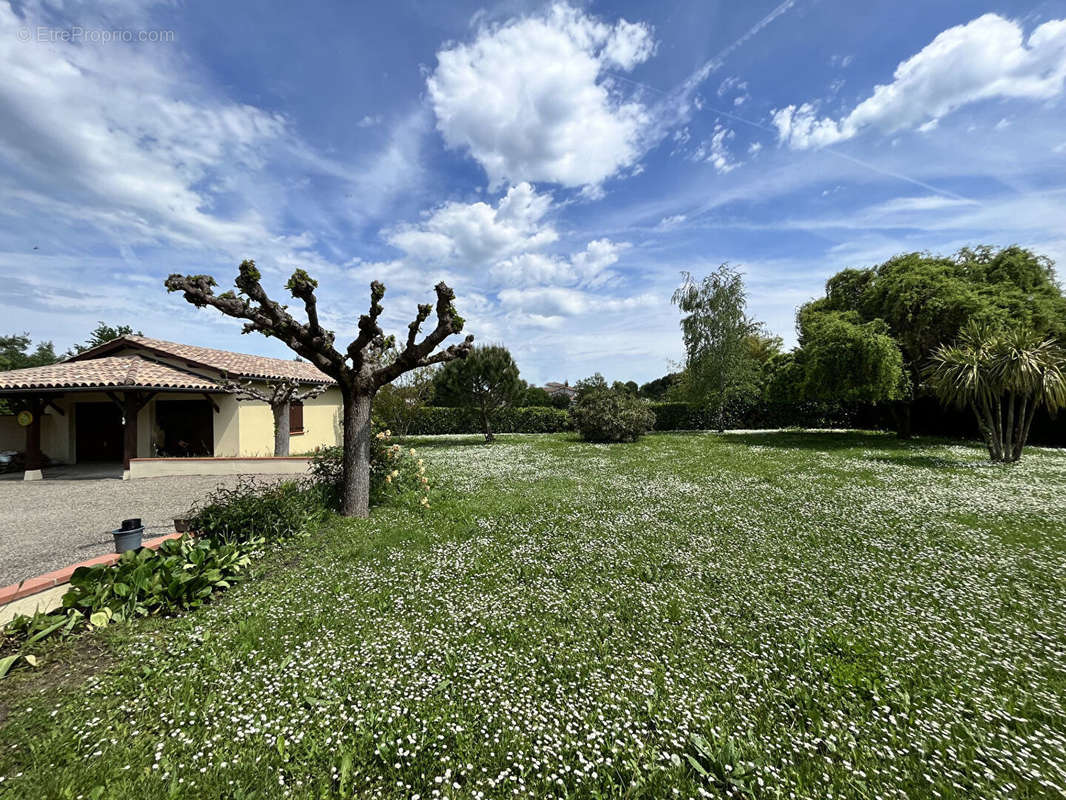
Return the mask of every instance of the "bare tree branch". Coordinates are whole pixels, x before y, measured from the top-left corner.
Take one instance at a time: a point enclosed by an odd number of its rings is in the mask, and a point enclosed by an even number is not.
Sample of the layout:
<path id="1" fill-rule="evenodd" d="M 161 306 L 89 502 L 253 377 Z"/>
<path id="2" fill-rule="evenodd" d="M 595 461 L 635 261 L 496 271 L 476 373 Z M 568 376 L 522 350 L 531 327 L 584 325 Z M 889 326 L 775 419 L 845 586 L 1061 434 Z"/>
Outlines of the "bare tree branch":
<path id="1" fill-rule="evenodd" d="M 247 260 L 241 264 L 235 284 L 243 297 L 231 291 L 216 296 L 212 288 L 218 284 L 208 275 L 183 276 L 175 273 L 166 278 L 165 285 L 169 291 L 181 291 L 187 301 L 198 307 L 211 306 L 228 316 L 247 320 L 243 333 L 255 331 L 280 339 L 295 352 L 309 360 L 317 368 L 340 383 L 349 383 L 351 378 L 344 356 L 333 348 L 333 334 L 325 332 L 318 325 L 313 281 L 298 270 L 290 280 L 289 287 L 296 298 L 303 299 L 312 322 L 306 325 L 295 320 L 283 306 L 269 298 L 260 283 L 261 276 L 253 261 Z"/>
<path id="2" fill-rule="evenodd" d="M 375 370 L 373 377 L 375 388 L 385 385 L 411 369 L 465 357 L 473 346 L 473 336 L 468 336 L 462 344 L 452 346 L 431 357 L 433 350 L 447 337 L 462 331 L 464 320 L 456 313 L 453 303 L 455 295 L 453 290 L 441 281 L 435 288 L 437 296 L 436 310 L 437 326 L 419 343 L 415 343 L 422 324 L 429 315 L 429 305 L 419 305 L 417 317 L 409 326 L 409 331 L 405 348 L 392 363 Z"/>

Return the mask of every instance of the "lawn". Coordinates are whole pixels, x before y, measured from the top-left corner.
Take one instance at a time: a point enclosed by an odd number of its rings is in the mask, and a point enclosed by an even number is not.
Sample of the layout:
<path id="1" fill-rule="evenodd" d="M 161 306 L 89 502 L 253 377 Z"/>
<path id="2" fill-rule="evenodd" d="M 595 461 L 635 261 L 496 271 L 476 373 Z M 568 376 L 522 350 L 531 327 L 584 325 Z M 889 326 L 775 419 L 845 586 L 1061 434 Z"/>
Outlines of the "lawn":
<path id="1" fill-rule="evenodd" d="M 418 441 L 436 481 L 429 511 L 408 506 L 378 510 L 369 522 L 334 521 L 314 537 L 285 544 L 259 560 L 255 576 L 208 607 L 180 619 L 152 620 L 110 631 L 91 644 L 96 671 L 45 666 L 0 683 L 8 716 L 0 733 L 0 796 L 13 798 L 324 797 L 1063 797 L 1066 782 L 1066 453 L 1033 449 L 1015 466 L 991 465 L 977 446 L 926 442 L 902 444 L 889 435 L 846 433 L 654 435 L 633 445 L 591 446 L 564 436 L 506 436 L 491 447 L 466 439 Z M 83 655 L 91 643 L 83 642 L 65 657 Z"/>

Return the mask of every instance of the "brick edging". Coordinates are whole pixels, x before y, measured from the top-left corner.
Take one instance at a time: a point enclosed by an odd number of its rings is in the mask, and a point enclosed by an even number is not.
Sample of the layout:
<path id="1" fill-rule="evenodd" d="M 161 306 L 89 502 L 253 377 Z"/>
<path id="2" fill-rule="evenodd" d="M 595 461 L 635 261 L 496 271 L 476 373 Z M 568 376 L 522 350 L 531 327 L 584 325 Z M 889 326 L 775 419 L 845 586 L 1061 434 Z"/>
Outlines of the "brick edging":
<path id="1" fill-rule="evenodd" d="M 113 564 L 119 559 L 120 555 L 115 552 L 94 558 L 14 584 L 0 588 L 0 607 L 58 586 L 68 583 L 71 576 L 76 569 L 83 567 Z M 150 539 L 143 542 L 142 546 L 155 549 L 164 541 L 180 537 L 182 535 L 177 532 Z"/>

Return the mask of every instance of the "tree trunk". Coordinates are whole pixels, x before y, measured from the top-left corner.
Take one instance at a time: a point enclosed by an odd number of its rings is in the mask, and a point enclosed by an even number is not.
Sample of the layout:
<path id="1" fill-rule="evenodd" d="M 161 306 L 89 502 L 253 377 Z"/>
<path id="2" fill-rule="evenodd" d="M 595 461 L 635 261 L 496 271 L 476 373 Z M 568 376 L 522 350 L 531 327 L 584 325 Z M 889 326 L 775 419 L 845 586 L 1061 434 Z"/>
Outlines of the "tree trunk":
<path id="1" fill-rule="evenodd" d="M 290 402 L 271 405 L 274 422 L 274 457 L 288 457 L 290 450 Z"/>
<path id="2" fill-rule="evenodd" d="M 494 442 L 494 435 L 490 423 L 489 415 L 486 409 L 482 406 L 481 411 L 481 415 L 482 425 L 486 443 L 490 443 Z"/>
<path id="3" fill-rule="evenodd" d="M 1028 405 L 1028 409 L 1023 403 L 1023 409 L 1019 419 L 1020 433 L 1016 438 L 1015 447 L 1016 452 L 1013 460 L 1017 461 L 1021 457 L 1023 448 L 1027 441 L 1031 424 L 1035 415 L 1038 405 L 1035 398 Z"/>
<path id="4" fill-rule="evenodd" d="M 341 512 L 343 516 L 365 518 L 369 516 L 371 417 L 373 394 L 361 392 L 357 389 L 347 389 L 343 398 L 343 437 L 344 443 Z"/>
<path id="5" fill-rule="evenodd" d="M 897 438 L 906 440 L 912 438 L 912 401 L 906 400 L 897 402 L 892 405 L 892 413 L 896 427 Z"/>

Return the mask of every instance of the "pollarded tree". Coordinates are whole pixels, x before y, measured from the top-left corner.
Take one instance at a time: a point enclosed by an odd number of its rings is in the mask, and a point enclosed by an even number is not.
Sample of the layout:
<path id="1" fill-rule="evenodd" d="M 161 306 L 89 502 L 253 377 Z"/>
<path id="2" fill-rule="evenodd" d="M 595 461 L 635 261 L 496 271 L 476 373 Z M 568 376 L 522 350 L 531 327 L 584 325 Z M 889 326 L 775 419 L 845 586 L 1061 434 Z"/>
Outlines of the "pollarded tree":
<path id="1" fill-rule="evenodd" d="M 252 382 L 240 383 L 233 381 L 224 381 L 221 385 L 223 390 L 234 394 L 240 399 L 256 400 L 268 404 L 273 415 L 274 431 L 274 457 L 285 457 L 289 455 L 290 429 L 290 412 L 292 403 L 302 403 L 318 396 L 327 389 L 328 385 L 318 385 L 300 392 L 300 381 L 292 380 L 267 382 L 263 390 Z"/>
<path id="2" fill-rule="evenodd" d="M 1036 410 L 1042 406 L 1053 414 L 1066 405 L 1066 352 L 1051 338 L 1042 338 L 1026 328 L 997 330 L 986 324 L 970 323 L 962 331 L 954 344 L 940 346 L 935 350 L 925 373 L 926 381 L 942 402 L 972 409 L 993 461 L 1013 462 L 1020 459 Z"/>
<path id="3" fill-rule="evenodd" d="M 438 400 L 455 406 L 475 409 L 480 416 L 486 442 L 494 441 L 492 420 L 502 408 L 516 404 L 522 396 L 525 387 L 519 376 L 519 370 L 508 350 L 501 346 L 484 346 L 473 349 L 467 358 L 445 366 L 435 377 L 435 391 Z"/>
<path id="4" fill-rule="evenodd" d="M 256 331 L 277 338 L 339 384 L 343 403 L 343 476 L 341 514 L 362 517 L 369 515 L 370 421 L 373 400 L 377 390 L 412 369 L 466 357 L 472 347 L 473 336 L 467 336 L 462 343 L 434 352 L 447 337 L 461 332 L 465 321 L 454 310 L 454 292 L 443 282 L 435 286 L 437 325 L 418 342 L 421 326 L 435 310 L 432 304 L 419 304 L 415 320 L 410 323 L 404 346 L 393 360 L 383 358 L 396 339 L 385 335 L 379 324 L 385 287 L 378 281 L 371 282 L 370 311 L 359 318 L 357 337 L 341 352 L 334 347 L 335 333 L 320 326 L 315 291 L 318 285 L 304 270 L 296 270 L 285 286 L 293 297 L 303 302 L 308 322 L 302 323 L 292 317 L 286 307 L 270 299 L 260 283 L 261 276 L 253 260 L 242 262 L 235 283 L 237 290 L 214 295 L 215 279 L 206 275 L 171 275 L 164 281 L 169 292 L 181 291 L 187 301 L 198 307 L 210 306 L 231 317 L 246 320 L 243 333 Z"/>

